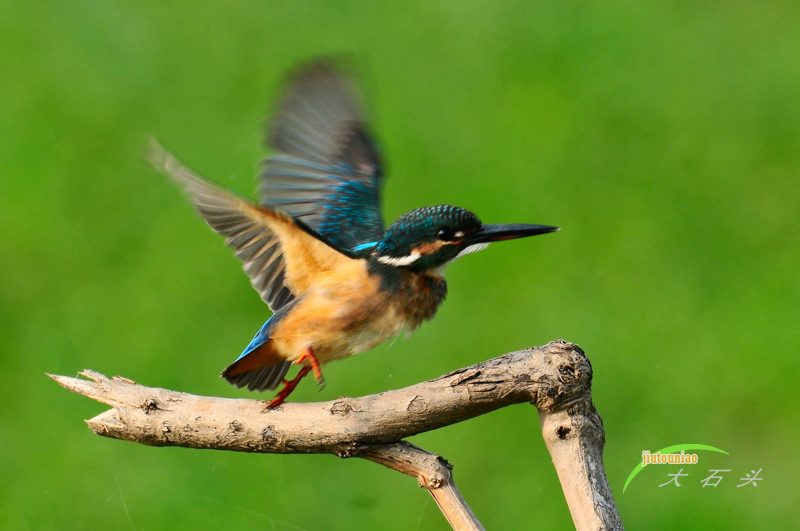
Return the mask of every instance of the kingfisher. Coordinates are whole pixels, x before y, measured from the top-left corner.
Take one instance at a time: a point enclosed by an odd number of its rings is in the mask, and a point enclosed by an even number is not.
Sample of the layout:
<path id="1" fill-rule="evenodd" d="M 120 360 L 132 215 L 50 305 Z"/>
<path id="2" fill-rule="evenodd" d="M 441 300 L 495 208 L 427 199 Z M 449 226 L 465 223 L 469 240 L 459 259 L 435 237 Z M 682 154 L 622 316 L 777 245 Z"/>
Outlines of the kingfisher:
<path id="1" fill-rule="evenodd" d="M 220 374 L 231 384 L 254 391 L 274 390 L 280 385 L 284 386 L 266 406 L 269 410 L 282 404 L 303 378 L 312 371 L 320 386 L 324 386 L 322 370 L 327 363 L 365 351 L 405 331 L 409 333 L 434 316 L 446 295 L 445 268 L 454 260 L 487 247 L 490 243 L 557 231 L 558 227 L 526 224 L 484 224 L 472 211 L 449 205 L 418 208 L 401 216 L 385 230 L 380 208 L 383 168 L 379 151 L 371 137 L 354 78 L 329 60 L 319 60 L 298 69 L 289 79 L 266 137 L 266 144 L 276 152 L 264 160 L 258 189 L 260 200 L 257 204 L 218 187 L 190 170 L 153 140 L 150 150 L 150 162 L 181 185 L 210 228 L 226 238 L 226 244 L 233 249 L 256 291 L 273 312 L 238 358 Z M 292 365 L 301 366 L 294 379 L 285 379 Z"/>

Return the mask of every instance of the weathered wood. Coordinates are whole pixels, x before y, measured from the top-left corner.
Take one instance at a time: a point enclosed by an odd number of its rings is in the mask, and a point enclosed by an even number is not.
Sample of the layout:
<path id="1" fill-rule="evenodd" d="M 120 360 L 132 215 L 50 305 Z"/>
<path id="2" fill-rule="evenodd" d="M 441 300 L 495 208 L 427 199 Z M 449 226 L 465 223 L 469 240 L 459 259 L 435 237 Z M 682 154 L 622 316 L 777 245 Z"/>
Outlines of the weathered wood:
<path id="1" fill-rule="evenodd" d="M 330 453 L 342 457 L 362 457 L 417 478 L 421 486 L 428 489 L 454 529 L 474 530 L 483 529 L 454 484 L 450 465 L 442 458 L 403 441 L 406 437 L 459 422 L 513 404 L 529 402 L 538 408 L 543 435 L 554 462 L 577 529 L 622 529 L 606 477 L 602 460 L 604 437 L 602 422 L 591 401 L 592 368 L 581 348 L 564 341 L 554 341 L 543 347 L 510 353 L 406 388 L 358 398 L 343 397 L 333 401 L 314 403 L 287 403 L 267 411 L 262 401 L 201 396 L 142 386 L 122 377 L 110 378 L 90 370 L 80 373 L 90 380 L 60 376 L 50 376 L 67 389 L 113 407 L 86 422 L 99 435 L 155 446 L 177 446 L 266 453 Z"/>

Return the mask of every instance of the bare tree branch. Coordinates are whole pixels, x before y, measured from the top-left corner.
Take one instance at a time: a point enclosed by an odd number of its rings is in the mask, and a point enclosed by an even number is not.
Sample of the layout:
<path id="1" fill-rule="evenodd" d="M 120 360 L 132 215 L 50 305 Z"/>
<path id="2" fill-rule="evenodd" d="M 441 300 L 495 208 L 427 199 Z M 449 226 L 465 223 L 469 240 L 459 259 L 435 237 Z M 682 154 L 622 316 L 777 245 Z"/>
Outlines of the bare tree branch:
<path id="1" fill-rule="evenodd" d="M 428 489 L 455 530 L 483 529 L 454 484 L 450 465 L 442 458 L 401 440 L 407 437 L 458 422 L 513 404 L 528 402 L 538 407 L 542 433 L 555 465 L 577 529 L 623 529 L 603 468 L 602 453 L 605 441 L 602 421 L 591 401 L 592 367 L 580 347 L 563 341 L 554 341 L 543 347 L 510 353 L 406 388 L 358 398 L 344 397 L 330 402 L 285 404 L 267 411 L 263 401 L 206 397 L 142 386 L 121 377 L 109 378 L 88 370 L 81 374 L 91 380 L 51 375 L 64 388 L 114 407 L 87 421 L 91 430 L 100 435 L 155 446 L 175 446 L 269 453 L 330 453 L 342 457 L 361 457 L 417 478 L 420 485 Z"/>
<path id="2" fill-rule="evenodd" d="M 452 478 L 452 466 L 440 456 L 433 454 L 404 441 L 393 443 L 377 445 L 359 452 L 359 457 L 381 464 L 392 469 L 417 478 L 420 486 L 426 488 L 431 493 L 443 514 L 454 529 L 459 530 L 478 531 L 484 529 L 460 493 Z"/>

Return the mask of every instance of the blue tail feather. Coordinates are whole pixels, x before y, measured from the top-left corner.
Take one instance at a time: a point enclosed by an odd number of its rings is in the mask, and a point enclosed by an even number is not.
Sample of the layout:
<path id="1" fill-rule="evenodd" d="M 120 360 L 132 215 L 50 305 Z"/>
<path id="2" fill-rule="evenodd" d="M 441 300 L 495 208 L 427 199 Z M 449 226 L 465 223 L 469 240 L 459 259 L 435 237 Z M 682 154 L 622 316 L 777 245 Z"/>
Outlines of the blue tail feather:
<path id="1" fill-rule="evenodd" d="M 253 351 L 267 342 L 270 338 L 271 330 L 276 322 L 275 318 L 277 314 L 272 315 L 262 326 L 251 341 L 240 355 L 235 361 L 235 363 L 244 358 Z"/>
<path id="2" fill-rule="evenodd" d="M 250 391 L 261 391 L 275 389 L 283 380 L 291 365 L 290 361 L 283 361 L 273 365 L 262 365 L 245 372 L 233 375 L 229 374 L 241 361 L 250 355 L 259 356 L 252 353 L 266 344 L 270 339 L 275 326 L 293 307 L 302 298 L 298 298 L 291 301 L 270 317 L 261 327 L 239 357 L 223 371 L 222 376 L 231 383 L 240 388 L 246 386 Z M 256 356 L 253 360 L 259 360 Z"/>

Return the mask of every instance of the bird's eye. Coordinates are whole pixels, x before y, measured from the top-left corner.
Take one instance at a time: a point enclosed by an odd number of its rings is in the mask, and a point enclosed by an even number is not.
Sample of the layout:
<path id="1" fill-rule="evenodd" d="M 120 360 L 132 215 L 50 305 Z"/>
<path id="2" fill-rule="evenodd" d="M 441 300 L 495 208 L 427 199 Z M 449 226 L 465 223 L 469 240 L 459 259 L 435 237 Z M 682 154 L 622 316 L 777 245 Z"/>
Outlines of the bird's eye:
<path id="1" fill-rule="evenodd" d="M 445 227 L 445 228 L 440 229 L 438 233 L 437 232 L 437 236 L 440 240 L 447 241 L 451 241 L 455 238 L 456 234 L 452 228 Z"/>

